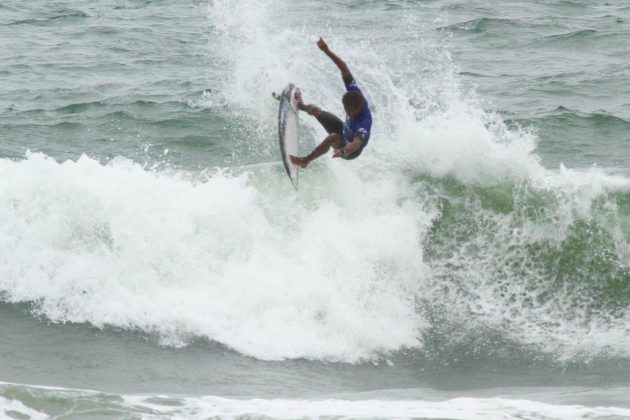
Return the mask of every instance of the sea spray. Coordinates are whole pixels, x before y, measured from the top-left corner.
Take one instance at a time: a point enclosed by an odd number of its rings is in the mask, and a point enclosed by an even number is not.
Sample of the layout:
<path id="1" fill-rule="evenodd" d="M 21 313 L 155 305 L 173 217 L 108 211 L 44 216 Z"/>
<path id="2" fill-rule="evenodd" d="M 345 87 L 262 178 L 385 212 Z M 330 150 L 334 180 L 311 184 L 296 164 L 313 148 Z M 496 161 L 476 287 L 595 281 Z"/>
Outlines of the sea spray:
<path id="1" fill-rule="evenodd" d="M 462 343 L 478 343 L 490 337 L 526 353 L 539 353 L 563 360 L 612 354 L 627 356 L 628 179 L 598 170 L 546 169 L 536 153 L 538 139 L 532 132 L 505 125 L 499 115 L 487 111 L 472 89 L 463 86 L 442 39 L 428 36 L 420 21 L 410 20 L 399 51 L 388 61 L 365 40 L 342 32 L 331 41 L 331 47 L 345 58 L 375 109 L 373 140 L 359 161 L 341 162 L 323 157 L 303 172 L 301 191 L 293 195 L 279 165 L 222 167 L 199 179 L 191 171 L 151 170 L 120 156 L 104 164 L 90 157 L 60 162 L 40 153 L 16 160 L 1 159 L 0 216 L 2 259 L 0 287 L 4 301 L 31 303 L 34 312 L 56 322 L 87 322 L 100 328 L 111 326 L 154 334 L 166 345 L 184 345 L 197 338 L 211 340 L 259 359 L 303 358 L 352 362 L 377 359 L 408 350 L 450 360 Z M 208 48 L 215 55 L 218 72 L 226 72 L 204 106 L 217 110 L 238 136 L 223 139 L 247 161 L 277 161 L 274 119 L 275 105 L 269 93 L 291 80 L 304 88 L 305 98 L 341 115 L 341 77 L 314 44 L 317 35 L 289 20 L 279 26 L 275 7 L 289 12 L 292 5 L 272 1 L 260 3 L 214 2 L 208 7 L 208 29 L 214 36 Z M 303 116 L 305 151 L 322 139 L 323 131 L 315 120 Z M 285 67 L 282 62 L 287 53 L 301 57 Z M 489 345 L 486 356 L 493 357 L 502 350 Z M 328 19 L 314 14 L 315 24 Z M 480 352 L 473 344 L 467 352 Z"/>
<path id="2" fill-rule="evenodd" d="M 35 153 L 20 162 L 3 160 L 1 172 L 7 181 L 1 190 L 3 262 L 0 277 L 5 301 L 33 303 L 35 311 L 57 322 L 88 322 L 97 326 L 139 329 L 159 335 L 165 343 L 184 344 L 188 337 L 202 337 L 222 343 L 241 352 L 265 359 L 301 357 L 351 361 L 407 346 L 418 346 L 421 321 L 414 308 L 418 279 L 425 276 L 416 206 L 412 202 L 400 207 L 397 202 L 405 187 L 388 181 L 367 190 L 361 201 L 351 200 L 346 206 L 314 197 L 313 201 L 294 196 L 291 213 L 284 202 L 265 201 L 248 183 L 248 175 L 234 176 L 219 172 L 202 182 L 192 182 L 186 174 L 149 172 L 131 161 L 118 159 L 105 166 L 87 157 L 61 164 Z M 277 217 L 278 213 L 290 213 L 289 217 Z M 360 210 L 363 217 L 353 217 Z"/>

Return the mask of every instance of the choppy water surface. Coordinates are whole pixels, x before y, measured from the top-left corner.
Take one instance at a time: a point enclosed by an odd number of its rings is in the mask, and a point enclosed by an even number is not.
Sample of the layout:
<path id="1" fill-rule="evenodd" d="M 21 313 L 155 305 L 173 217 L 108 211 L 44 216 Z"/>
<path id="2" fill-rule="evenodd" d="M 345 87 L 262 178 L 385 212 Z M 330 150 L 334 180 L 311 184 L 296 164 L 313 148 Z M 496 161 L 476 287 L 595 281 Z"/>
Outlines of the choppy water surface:
<path id="1" fill-rule="evenodd" d="M 621 1 L 502 2 L 500 6 L 478 1 L 263 2 L 195 1 L 174 4 L 150 1 L 85 3 L 70 1 L 43 4 L 7 2 L 0 5 L 0 327 L 0 406 L 7 417 L 256 418 L 537 418 L 628 418 L 630 375 L 630 158 L 627 152 L 630 123 L 630 8 Z M 342 84 L 336 68 L 314 45 L 320 34 L 346 60 L 373 106 L 374 124 L 371 143 L 359 160 L 343 163 L 325 156 L 302 172 L 300 190 L 296 195 L 282 170 L 276 143 L 276 103 L 270 96 L 291 80 L 299 85 L 307 99 L 341 115 Z M 301 148 L 306 153 L 325 135 L 315 120 L 302 116 Z"/>

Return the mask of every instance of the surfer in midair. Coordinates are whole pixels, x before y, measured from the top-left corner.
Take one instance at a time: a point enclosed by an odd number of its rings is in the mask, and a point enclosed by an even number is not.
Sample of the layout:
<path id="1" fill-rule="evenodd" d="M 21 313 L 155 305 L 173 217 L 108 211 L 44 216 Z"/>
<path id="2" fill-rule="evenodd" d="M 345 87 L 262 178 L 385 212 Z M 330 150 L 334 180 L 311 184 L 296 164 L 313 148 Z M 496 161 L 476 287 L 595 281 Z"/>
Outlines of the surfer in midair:
<path id="1" fill-rule="evenodd" d="M 299 90 L 294 94 L 299 109 L 315 117 L 329 134 L 309 155 L 301 157 L 290 155 L 291 163 L 305 169 L 309 163 L 329 151 L 333 147 L 333 158 L 340 158 L 348 160 L 354 159 L 360 155 L 368 143 L 372 124 L 372 118 L 368 103 L 358 86 L 346 63 L 330 50 L 326 42 L 320 37 L 316 45 L 334 62 L 340 71 L 347 92 L 342 97 L 342 102 L 346 115 L 345 123 L 336 116 L 312 104 L 304 104 Z"/>

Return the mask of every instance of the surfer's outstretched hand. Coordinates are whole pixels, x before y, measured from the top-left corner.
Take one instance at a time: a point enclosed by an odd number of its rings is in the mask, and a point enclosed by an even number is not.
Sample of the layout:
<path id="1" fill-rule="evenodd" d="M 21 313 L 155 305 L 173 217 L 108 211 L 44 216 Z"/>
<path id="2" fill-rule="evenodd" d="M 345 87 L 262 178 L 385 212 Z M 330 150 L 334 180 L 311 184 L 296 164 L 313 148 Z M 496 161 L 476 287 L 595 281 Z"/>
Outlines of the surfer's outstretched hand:
<path id="1" fill-rule="evenodd" d="M 328 46 L 326 42 L 324 41 L 322 37 L 321 36 L 317 42 L 317 46 L 320 47 L 318 48 L 324 52 L 326 52 L 330 51 Z"/>
<path id="2" fill-rule="evenodd" d="M 337 158 L 342 157 L 344 153 L 342 149 L 334 149 L 332 157 L 335 158 Z"/>

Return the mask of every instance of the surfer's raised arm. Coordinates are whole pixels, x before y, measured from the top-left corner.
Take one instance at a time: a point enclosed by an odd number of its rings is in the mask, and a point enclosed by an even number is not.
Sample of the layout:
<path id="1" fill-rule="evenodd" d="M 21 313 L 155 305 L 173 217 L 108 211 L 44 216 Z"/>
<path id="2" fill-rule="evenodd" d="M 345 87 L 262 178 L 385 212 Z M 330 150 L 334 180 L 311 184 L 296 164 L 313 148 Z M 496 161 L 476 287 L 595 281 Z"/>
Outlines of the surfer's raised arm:
<path id="1" fill-rule="evenodd" d="M 320 37 L 317 42 L 317 46 L 332 60 L 339 69 L 343 78 L 345 78 L 351 75 L 350 71 L 347 65 L 343 60 L 330 50 L 326 42 Z"/>

